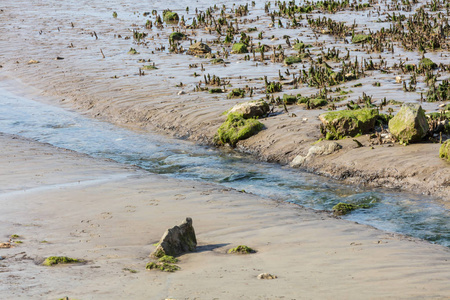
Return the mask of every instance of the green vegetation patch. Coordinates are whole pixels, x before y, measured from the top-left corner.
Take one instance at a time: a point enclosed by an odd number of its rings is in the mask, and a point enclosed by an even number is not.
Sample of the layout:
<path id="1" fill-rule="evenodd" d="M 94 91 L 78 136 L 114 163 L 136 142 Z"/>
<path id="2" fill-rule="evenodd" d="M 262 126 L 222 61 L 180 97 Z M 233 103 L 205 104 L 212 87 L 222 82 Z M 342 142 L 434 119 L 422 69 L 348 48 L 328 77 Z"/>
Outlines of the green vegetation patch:
<path id="1" fill-rule="evenodd" d="M 174 272 L 178 270 L 180 270 L 180 268 L 179 266 L 168 263 L 162 262 L 154 263 L 156 262 L 149 262 L 151 263 L 147 263 L 146 268 L 148 270 L 159 270 L 165 272 Z"/>
<path id="2" fill-rule="evenodd" d="M 283 97 L 283 102 L 286 104 L 295 104 L 297 101 L 297 96 L 293 95 L 284 94 Z"/>
<path id="3" fill-rule="evenodd" d="M 236 247 L 228 250 L 228 253 L 233 254 L 231 253 L 244 254 L 248 254 L 255 253 L 257 252 L 253 249 L 245 245 L 240 245 Z"/>
<path id="4" fill-rule="evenodd" d="M 435 64 L 431 59 L 427 58 L 423 58 L 418 65 L 425 69 L 427 69 L 429 70 L 437 68 L 436 62 Z"/>
<path id="5" fill-rule="evenodd" d="M 284 59 L 284 64 L 287 65 L 291 65 L 293 64 L 302 62 L 302 59 L 300 57 L 296 56 L 289 56 Z"/>
<path id="6" fill-rule="evenodd" d="M 352 37 L 352 43 L 360 43 L 370 41 L 372 39 L 371 35 L 361 34 L 357 34 Z"/>
<path id="7" fill-rule="evenodd" d="M 450 162 L 450 140 L 446 140 L 441 146 L 439 152 L 439 157 L 444 159 Z"/>
<path id="8" fill-rule="evenodd" d="M 337 215 L 344 215 L 358 208 L 359 206 L 354 204 L 344 203 L 339 203 L 332 208 L 334 214 Z"/>
<path id="9" fill-rule="evenodd" d="M 303 50 L 303 49 L 312 47 L 312 45 L 303 43 L 304 42 L 298 42 L 300 43 L 296 43 L 293 47 L 294 49 L 298 51 Z"/>
<path id="10" fill-rule="evenodd" d="M 130 49 L 128 52 L 128 54 L 133 55 L 137 54 L 139 53 L 135 50 L 137 49 L 131 48 Z"/>
<path id="11" fill-rule="evenodd" d="M 166 22 L 178 22 L 179 20 L 179 15 L 175 12 L 169 11 L 171 10 L 167 10 L 163 12 L 163 20 Z"/>
<path id="12" fill-rule="evenodd" d="M 378 119 L 378 111 L 374 109 L 370 109 L 364 108 L 365 109 L 347 110 L 335 111 L 326 113 L 319 116 L 326 132 L 326 139 L 341 139 L 347 136 L 353 137 L 357 135 L 367 133 L 374 129 L 376 120 Z"/>
<path id="13" fill-rule="evenodd" d="M 12 234 L 10 237 L 13 239 L 16 239 L 20 237 L 20 236 L 16 234 Z"/>
<path id="14" fill-rule="evenodd" d="M 242 43 L 235 43 L 232 47 L 232 52 L 235 53 L 248 53 L 248 49 L 246 44 Z"/>
<path id="15" fill-rule="evenodd" d="M 220 88 L 211 88 L 213 89 L 209 89 L 209 93 L 211 94 L 218 93 L 223 93 L 223 90 Z"/>
<path id="16" fill-rule="evenodd" d="M 141 68 L 144 70 L 154 70 L 158 69 L 156 66 L 152 65 L 146 65 Z"/>
<path id="17" fill-rule="evenodd" d="M 232 98 L 243 98 L 245 95 L 245 90 L 238 88 L 234 89 L 227 95 L 227 98 L 231 99 Z"/>
<path id="18" fill-rule="evenodd" d="M 182 40 L 186 38 L 186 35 L 180 32 L 174 32 L 170 34 L 169 39 L 169 40 L 173 42 L 173 41 L 177 41 Z"/>
<path id="19" fill-rule="evenodd" d="M 46 258 L 44 262 L 43 263 L 44 266 L 51 266 L 59 264 L 63 264 L 80 263 L 81 261 L 82 260 L 67 257 L 63 256 L 52 256 L 47 258 Z"/>
<path id="20" fill-rule="evenodd" d="M 228 116 L 226 121 L 219 127 L 218 132 L 218 138 L 220 142 L 224 144 L 228 143 L 234 147 L 239 140 L 243 140 L 248 138 L 256 134 L 263 129 L 264 125 L 256 119 L 246 119 L 240 114 L 236 114 L 230 113 Z"/>
<path id="21" fill-rule="evenodd" d="M 175 264 L 173 263 L 178 263 L 178 259 L 172 256 L 166 255 L 163 256 L 158 259 L 159 262 L 166 263 L 170 263 Z"/>

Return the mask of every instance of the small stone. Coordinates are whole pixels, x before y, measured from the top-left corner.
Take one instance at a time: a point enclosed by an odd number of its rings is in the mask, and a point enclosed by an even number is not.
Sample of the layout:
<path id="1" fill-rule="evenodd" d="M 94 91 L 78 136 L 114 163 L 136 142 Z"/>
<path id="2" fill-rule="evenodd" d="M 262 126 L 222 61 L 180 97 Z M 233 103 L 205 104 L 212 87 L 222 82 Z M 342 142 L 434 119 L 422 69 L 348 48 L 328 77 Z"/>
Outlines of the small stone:
<path id="1" fill-rule="evenodd" d="M 257 117 L 263 117 L 269 112 L 270 108 L 268 104 L 268 103 L 263 100 L 258 100 L 256 101 L 251 101 L 238 104 L 233 107 L 229 112 L 230 113 L 235 113 L 242 114 L 245 119 Z"/>
<path id="2" fill-rule="evenodd" d="M 187 93 L 183 91 L 179 91 L 178 94 L 179 95 L 183 95 Z"/>
<path id="3" fill-rule="evenodd" d="M 39 61 L 31 59 L 28 63 L 29 64 L 35 64 L 39 63 Z"/>
<path id="4" fill-rule="evenodd" d="M 211 48 L 207 45 L 203 43 L 199 42 L 195 43 L 189 47 L 189 52 L 192 54 L 204 54 L 209 53 L 211 52 Z"/>
<path id="5" fill-rule="evenodd" d="M 260 279 L 276 279 L 277 277 L 278 276 L 267 273 L 262 273 L 258 275 L 257 278 Z"/>
<path id="6" fill-rule="evenodd" d="M 396 76 L 395 81 L 396 79 L 396 83 L 402 83 L 402 78 L 400 76 Z"/>

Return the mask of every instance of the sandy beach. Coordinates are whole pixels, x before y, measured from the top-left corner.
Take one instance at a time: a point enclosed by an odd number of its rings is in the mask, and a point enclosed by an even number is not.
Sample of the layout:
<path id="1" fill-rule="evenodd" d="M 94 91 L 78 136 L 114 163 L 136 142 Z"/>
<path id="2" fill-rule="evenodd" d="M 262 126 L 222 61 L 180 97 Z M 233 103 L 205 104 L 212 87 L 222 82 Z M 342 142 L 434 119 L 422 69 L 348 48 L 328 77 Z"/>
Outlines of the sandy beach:
<path id="1" fill-rule="evenodd" d="M 84 155 L 17 137 L 1 134 L 0 181 L 1 242 L 6 242 L 14 233 L 22 243 L 13 243 L 14 248 L 0 249 L 0 293 L 10 299 L 57 299 L 67 296 L 71 299 L 347 299 L 396 299 L 400 298 L 417 299 L 431 298 L 442 299 L 450 297 L 450 253 L 448 248 L 432 244 L 419 240 L 377 230 L 371 227 L 335 218 L 328 213 L 309 210 L 293 205 L 281 203 L 228 189 L 217 185 L 171 179 L 109 161 L 97 160 Z M 174 273 L 144 270 L 148 257 L 165 230 L 181 223 L 187 217 L 192 217 L 198 240 L 198 251 L 180 256 L 180 270 Z M 47 267 L 40 265 L 46 256 L 65 256 L 87 260 L 85 264 Z M 256 254 L 244 255 L 227 254 L 227 250 L 242 243 L 258 250 Z M 272 280 L 259 280 L 256 275 L 267 272 L 279 277 Z"/>

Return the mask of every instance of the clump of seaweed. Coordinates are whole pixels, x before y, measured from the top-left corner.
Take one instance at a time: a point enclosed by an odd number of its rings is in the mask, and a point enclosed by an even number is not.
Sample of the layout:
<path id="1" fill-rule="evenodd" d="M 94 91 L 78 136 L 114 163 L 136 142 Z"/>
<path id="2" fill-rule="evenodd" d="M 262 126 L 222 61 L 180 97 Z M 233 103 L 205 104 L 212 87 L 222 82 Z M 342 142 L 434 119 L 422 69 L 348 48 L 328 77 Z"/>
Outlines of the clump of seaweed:
<path id="1" fill-rule="evenodd" d="M 59 264 L 67 264 L 83 262 L 81 260 L 63 256 L 52 256 L 47 258 L 46 258 L 44 262 L 43 263 L 44 266 L 51 266 Z"/>
<path id="2" fill-rule="evenodd" d="M 245 245 L 240 245 L 236 247 L 228 250 L 228 253 L 233 254 L 231 253 L 242 254 L 248 254 L 255 253 L 257 252 L 253 249 Z"/>

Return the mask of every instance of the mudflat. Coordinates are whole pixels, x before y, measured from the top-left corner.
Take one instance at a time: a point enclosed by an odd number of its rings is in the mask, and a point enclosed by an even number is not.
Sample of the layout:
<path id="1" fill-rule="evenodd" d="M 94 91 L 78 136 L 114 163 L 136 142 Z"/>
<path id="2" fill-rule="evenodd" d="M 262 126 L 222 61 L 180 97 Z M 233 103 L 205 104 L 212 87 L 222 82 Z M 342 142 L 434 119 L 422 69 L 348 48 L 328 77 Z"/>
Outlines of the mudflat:
<path id="1" fill-rule="evenodd" d="M 419 102 L 427 112 L 439 112 L 447 101 L 421 102 L 430 89 L 424 74 L 418 73 L 416 86 L 411 83 L 416 75 L 400 66 L 418 67 L 423 56 L 442 65 L 433 84 L 438 86 L 447 73 L 445 66 L 450 62 L 443 43 L 440 48 L 420 52 L 397 40 L 389 41 L 381 49 L 379 44 L 353 43 L 350 32 L 336 36 L 330 28 L 310 25 L 307 21 L 323 17 L 348 26 L 355 24 L 355 33 L 377 32 L 392 25 L 388 15 L 394 9 L 400 14 L 409 14 L 411 7 L 378 5 L 344 7 L 330 13 L 315 7 L 313 13 L 296 15 L 299 25 L 292 24 L 292 19 L 282 14 L 271 21 L 271 14 L 282 9 L 273 3 L 266 10 L 262 3 L 248 6 L 249 12 L 245 12 L 243 0 L 225 6 L 223 17 L 221 7 L 209 8 L 211 3 L 199 1 L 194 8 L 188 1 L 140 3 L 133 1 L 96 1 L 82 2 L 70 0 L 56 3 L 52 1 L 7 0 L 2 2 L 2 32 L 0 63 L 3 75 L 36 88 L 38 93 L 53 97 L 52 103 L 65 106 L 120 125 L 147 128 L 213 145 L 216 131 L 226 118 L 223 113 L 238 103 L 263 98 L 270 102 L 285 95 L 311 96 L 324 89 L 305 82 L 293 84 L 293 80 L 313 68 L 320 68 L 322 60 L 337 72 L 345 65 L 357 66 L 358 76 L 349 76 L 344 83 L 326 86 L 331 99 L 326 107 L 308 110 L 304 105 L 288 105 L 286 111 L 280 103 L 273 105 L 274 113 L 260 120 L 265 128 L 255 136 L 237 143 L 237 149 L 251 153 L 263 160 L 288 164 L 298 155 L 305 156 L 313 145 L 323 145 L 330 142 L 321 140 L 319 115 L 333 108 L 341 109 L 347 105 L 376 106 L 384 113 L 395 114 L 403 102 Z M 302 165 L 302 169 L 340 179 L 348 183 L 387 187 L 434 195 L 448 201 L 450 193 L 450 169 L 447 162 L 438 157 L 440 144 L 425 141 L 405 147 L 396 143 L 376 144 L 369 134 L 338 141 L 342 148 L 331 155 L 313 157 Z M 264 55 L 233 53 L 232 47 L 244 33 L 254 48 L 262 46 L 269 49 Z M 294 46 L 297 40 L 304 44 L 310 56 L 300 63 L 285 65 L 278 57 L 298 55 Z M 212 47 L 211 55 L 189 55 L 186 50 L 196 41 L 202 41 Z M 177 23 L 155 22 L 167 6 L 184 19 Z M 214 28 L 207 24 L 191 25 L 209 9 L 217 22 Z M 280 82 L 283 91 L 268 94 L 264 82 L 264 75 L 271 82 Z M 169 37 L 175 30 L 187 35 L 173 48 Z M 243 98 L 228 98 L 226 94 L 238 87 L 245 91 Z M 224 42 L 227 29 L 234 31 L 233 43 Z M 227 20 L 220 34 L 215 30 L 221 17 Z M 211 77 L 221 78 L 221 84 L 211 83 Z M 441 6 L 432 11 L 425 6 L 427 12 L 437 15 Z M 222 93 L 209 93 L 214 88 L 222 89 Z M 418 10 L 421 3 L 412 5 Z M 359 70 L 359 65 L 364 66 L 364 71 Z M 383 107 L 383 99 L 388 100 Z"/>
<path id="2" fill-rule="evenodd" d="M 325 212 L 319 212 L 246 194 L 217 185 L 172 179 L 109 161 L 98 160 L 81 154 L 14 136 L 2 134 L 0 138 L 0 185 L 1 242 L 6 242 L 15 234 L 11 242 L 13 248 L 0 248 L 0 293 L 9 299 L 57 299 L 67 296 L 71 299 L 309 299 L 325 298 L 346 299 L 446 298 L 450 297 L 450 253 L 448 248 L 390 233 L 336 218 Z M 198 241 L 197 252 L 181 255 L 177 264 L 181 269 L 173 273 L 145 269 L 149 256 L 165 230 L 181 223 L 187 216 L 192 218 Z M 41 265 L 45 258 L 51 256 L 64 256 L 84 260 L 84 263 L 49 267 Z M 256 249 L 257 253 L 245 255 L 228 254 L 227 250 L 240 245 L 246 245 Z M 273 280 L 256 279 L 260 273 L 268 273 L 278 276 Z"/>

